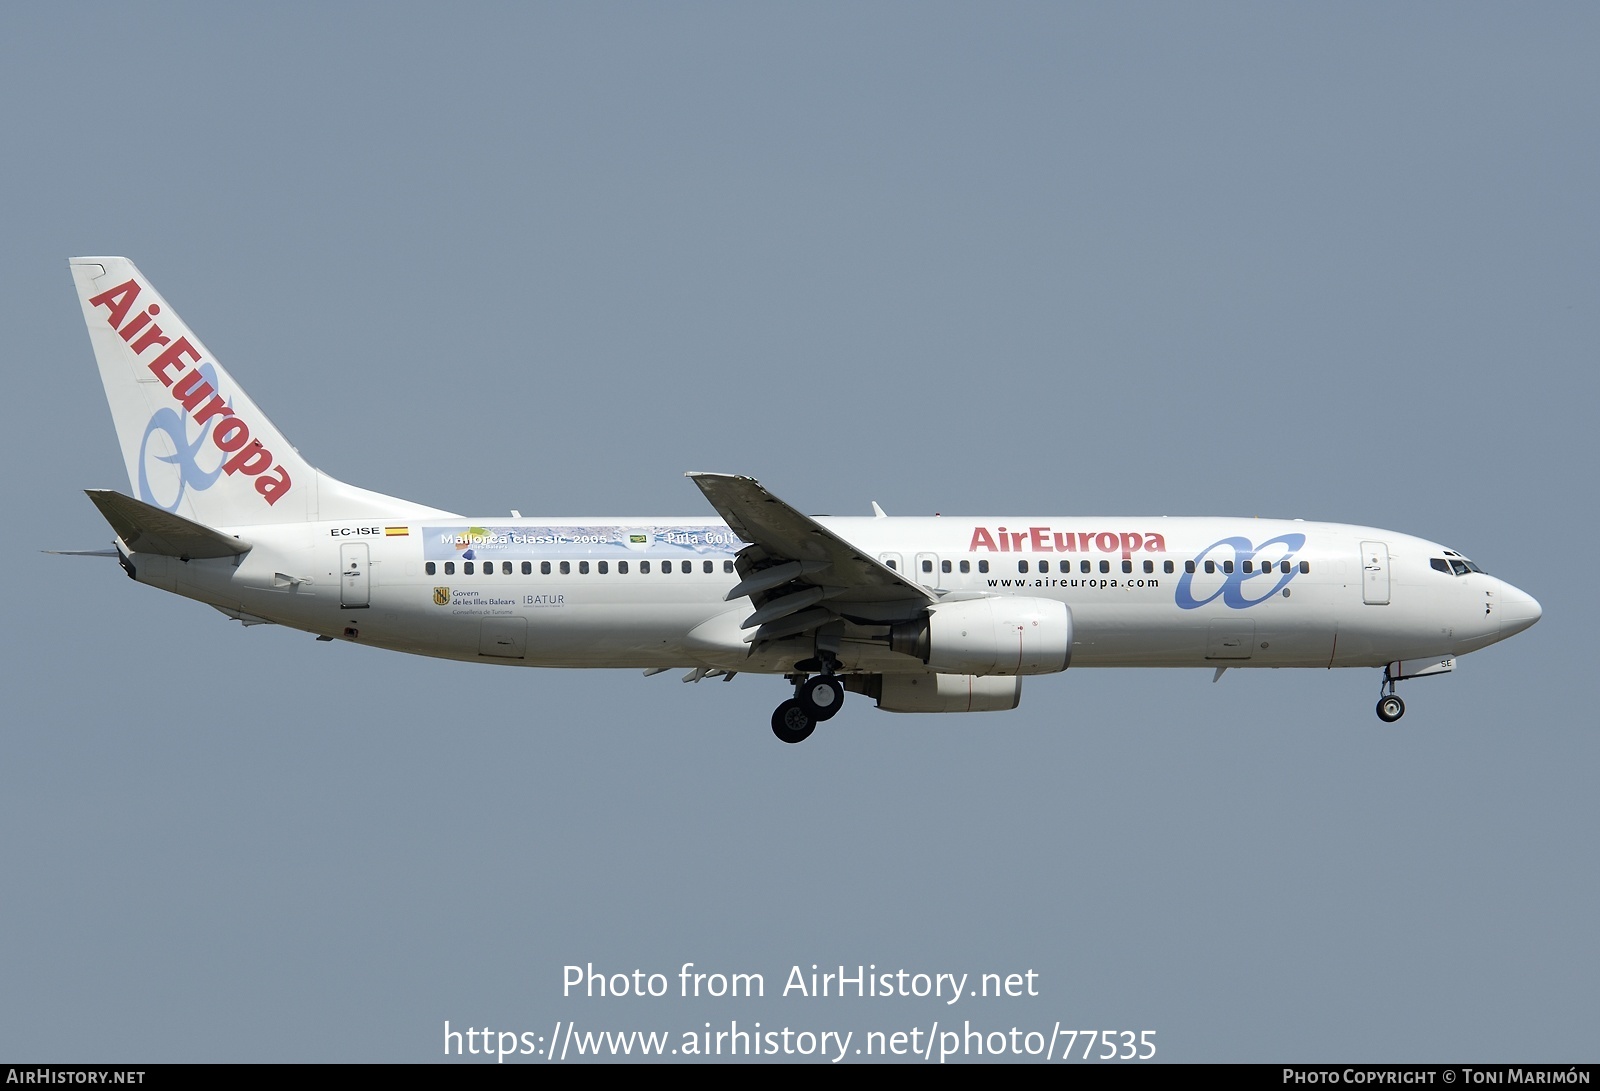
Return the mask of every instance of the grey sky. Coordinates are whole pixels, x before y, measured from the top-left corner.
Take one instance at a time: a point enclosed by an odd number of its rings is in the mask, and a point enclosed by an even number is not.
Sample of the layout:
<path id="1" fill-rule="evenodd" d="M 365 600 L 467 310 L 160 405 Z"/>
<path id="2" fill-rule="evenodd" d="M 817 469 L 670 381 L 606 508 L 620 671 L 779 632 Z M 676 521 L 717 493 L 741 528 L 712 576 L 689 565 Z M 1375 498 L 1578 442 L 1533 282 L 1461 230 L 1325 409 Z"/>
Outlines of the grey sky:
<path id="1" fill-rule="evenodd" d="M 700 1030 L 703 1023 L 865 1031 L 948 1025 L 1154 1029 L 1163 1060 L 1595 1060 L 1600 1011 L 1597 869 L 1594 511 L 1600 14 L 1590 5 L 355 5 L 234 11 L 203 5 L 10 5 L 0 16 L 0 128 L 8 227 L 0 272 L 13 391 L 0 405 L 12 539 L 3 674 L 9 712 L 0 766 L 0 1056 L 14 1060 L 436 1060 L 452 1027 Z M 1087 672 L 1029 680 L 1013 714 L 893 717 L 858 699 L 800 748 L 775 743 L 765 721 L 784 688 L 772 678 L 683 686 L 672 675 L 521 671 L 417 660 L 232 621 L 126 580 L 113 564 L 37 552 L 104 546 L 109 532 L 79 489 L 127 486 L 65 261 L 92 252 L 130 255 L 310 460 L 347 481 L 470 514 L 683 515 L 708 511 L 683 469 L 746 472 L 809 512 L 1251 514 L 1361 522 L 1446 542 L 1539 598 L 1546 618 L 1516 640 L 1466 658 L 1452 677 L 1408 684 L 1402 725 L 1376 721 L 1377 672 Z M 779 998 L 791 965 L 1039 974 L 1040 997 L 1004 1002 Z M 563 965 L 675 973 L 686 962 L 767 976 L 759 1001 L 563 999 Z"/>

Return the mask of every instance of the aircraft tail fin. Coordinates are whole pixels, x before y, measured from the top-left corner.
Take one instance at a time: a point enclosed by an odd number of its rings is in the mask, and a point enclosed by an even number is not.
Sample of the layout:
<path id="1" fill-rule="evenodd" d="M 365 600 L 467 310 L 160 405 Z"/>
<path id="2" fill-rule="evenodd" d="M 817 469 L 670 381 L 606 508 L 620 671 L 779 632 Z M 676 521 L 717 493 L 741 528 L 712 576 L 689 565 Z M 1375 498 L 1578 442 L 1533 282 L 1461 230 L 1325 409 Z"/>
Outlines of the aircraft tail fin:
<path id="1" fill-rule="evenodd" d="M 117 257 L 71 258 L 72 271 L 133 490 L 141 503 L 206 527 L 259 525 L 334 519 L 426 517 L 448 513 L 348 485 L 322 473 L 305 461 L 128 258 Z"/>

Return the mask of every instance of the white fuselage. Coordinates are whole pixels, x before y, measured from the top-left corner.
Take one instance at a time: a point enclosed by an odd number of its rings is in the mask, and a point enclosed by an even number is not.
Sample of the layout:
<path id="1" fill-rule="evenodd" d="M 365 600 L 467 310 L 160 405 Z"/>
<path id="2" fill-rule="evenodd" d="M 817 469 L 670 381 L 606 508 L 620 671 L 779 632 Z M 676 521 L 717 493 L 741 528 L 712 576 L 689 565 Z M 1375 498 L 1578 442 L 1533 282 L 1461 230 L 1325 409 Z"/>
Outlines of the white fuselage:
<path id="1" fill-rule="evenodd" d="M 1407 535 L 1360 526 L 1262 519 L 1105 517 L 1037 518 L 818 518 L 827 529 L 945 598 L 998 595 L 1057 600 L 1072 611 L 1072 667 L 1360 667 L 1465 654 L 1519 632 L 1539 618 L 1538 603 L 1506 582 L 1477 571 L 1439 571 L 1445 547 Z M 723 598 L 739 579 L 732 562 L 743 542 L 715 519 L 449 519 L 418 522 L 346 521 L 228 528 L 253 546 L 241 559 L 186 560 L 135 553 L 135 578 L 245 617 L 429 657 L 551 667 L 705 667 L 728 671 L 787 672 L 810 646 L 778 640 L 752 654 L 744 626 L 753 604 Z M 895 672 L 922 668 L 865 622 L 848 633 L 839 655 L 845 672 Z"/>

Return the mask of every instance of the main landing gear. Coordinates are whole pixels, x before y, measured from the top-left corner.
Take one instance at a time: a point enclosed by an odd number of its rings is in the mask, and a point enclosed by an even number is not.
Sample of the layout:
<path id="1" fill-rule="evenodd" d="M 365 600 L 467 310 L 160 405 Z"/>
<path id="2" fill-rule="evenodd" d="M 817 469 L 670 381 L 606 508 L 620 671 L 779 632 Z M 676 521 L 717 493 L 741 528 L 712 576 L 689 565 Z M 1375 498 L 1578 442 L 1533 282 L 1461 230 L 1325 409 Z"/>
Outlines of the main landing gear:
<path id="1" fill-rule="evenodd" d="M 817 723 L 830 719 L 842 708 L 845 690 L 842 680 L 832 673 L 833 663 L 822 663 L 823 673 L 808 678 L 803 672 L 788 676 L 795 686 L 795 696 L 781 703 L 773 713 L 772 729 L 778 739 L 789 744 L 802 742 L 812 734 Z"/>
<path id="2" fill-rule="evenodd" d="M 1395 681 L 1392 677 L 1389 669 L 1386 665 L 1382 685 L 1380 691 L 1380 698 L 1376 706 L 1376 714 L 1384 723 L 1394 723 L 1404 715 L 1405 707 L 1404 701 L 1395 694 Z"/>

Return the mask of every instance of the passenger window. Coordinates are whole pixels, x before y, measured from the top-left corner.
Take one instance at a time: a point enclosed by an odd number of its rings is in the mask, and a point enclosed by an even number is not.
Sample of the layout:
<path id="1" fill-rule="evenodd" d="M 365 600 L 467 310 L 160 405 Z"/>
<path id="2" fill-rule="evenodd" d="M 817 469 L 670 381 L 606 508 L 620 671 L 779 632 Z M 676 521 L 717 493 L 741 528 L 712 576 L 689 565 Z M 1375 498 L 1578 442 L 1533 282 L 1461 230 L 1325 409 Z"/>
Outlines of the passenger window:
<path id="1" fill-rule="evenodd" d="M 1027 573 L 1029 570 L 1029 562 L 1026 560 L 1018 560 L 1018 573 Z"/>
<path id="2" fill-rule="evenodd" d="M 897 570 L 897 562 L 892 559 L 888 559 L 885 563 L 889 568 L 893 570 Z"/>
<path id="3" fill-rule="evenodd" d="M 1250 575 L 1253 571 L 1253 563 L 1250 559 L 1243 562 L 1243 572 Z"/>
<path id="4" fill-rule="evenodd" d="M 988 573 L 990 569 L 989 562 L 987 559 L 980 559 L 978 563 L 978 571 L 981 573 Z"/>
<path id="5" fill-rule="evenodd" d="M 708 559 L 703 562 L 703 572 L 706 574 L 714 574 L 714 563 Z"/>
<path id="6" fill-rule="evenodd" d="M 970 573 L 971 569 L 970 561 L 966 560 L 959 561 L 959 569 L 961 573 L 966 574 Z"/>
<path id="7" fill-rule="evenodd" d="M 588 574 L 590 570 L 590 565 L 588 561 L 579 561 L 578 570 L 580 574 Z"/>
<path id="8" fill-rule="evenodd" d="M 941 563 L 941 571 L 944 573 L 948 573 L 952 572 L 952 563 L 948 560 L 943 560 Z"/>
<path id="9" fill-rule="evenodd" d="M 1102 574 L 1110 573 L 1110 562 L 1107 560 L 1101 560 L 1099 563 L 1099 569 Z"/>
<path id="10" fill-rule="evenodd" d="M 431 576 L 436 574 L 436 566 L 435 562 L 430 561 L 425 563 L 425 573 Z"/>
<path id="11" fill-rule="evenodd" d="M 735 563 L 731 560 L 724 560 L 723 565 L 723 571 L 727 574 L 731 574 L 735 572 Z"/>
<path id="12" fill-rule="evenodd" d="M 521 564 L 521 574 L 526 575 L 531 575 L 533 570 L 531 561 L 523 561 Z"/>
<path id="13" fill-rule="evenodd" d="M 455 562 L 445 562 L 444 567 L 444 571 L 447 576 L 455 573 Z"/>
<path id="14" fill-rule="evenodd" d="M 1234 562 L 1231 560 L 1225 560 L 1222 565 L 1224 573 L 1231 574 L 1234 570 Z"/>
<path id="15" fill-rule="evenodd" d="M 559 570 L 561 574 L 566 575 L 571 573 L 571 567 L 570 562 L 566 561 L 559 562 Z"/>
<path id="16" fill-rule="evenodd" d="M 1154 571 L 1154 562 L 1148 559 L 1143 562 L 1143 571 L 1147 574 L 1152 574 Z"/>
<path id="17" fill-rule="evenodd" d="M 1167 574 L 1172 574 L 1175 570 L 1175 566 L 1173 561 L 1169 559 L 1163 562 L 1163 572 Z"/>
<path id="18" fill-rule="evenodd" d="M 1080 568 L 1080 572 L 1084 574 L 1089 574 L 1092 570 L 1092 564 L 1089 560 L 1085 559 L 1081 561 Z"/>
<path id="19" fill-rule="evenodd" d="M 502 564 L 502 574 L 507 575 L 513 575 L 513 566 L 511 561 L 504 561 Z"/>
<path id="20" fill-rule="evenodd" d="M 1291 571 L 1291 563 L 1287 560 L 1283 560 L 1281 564 L 1280 570 L 1282 574 L 1289 574 Z"/>
<path id="21" fill-rule="evenodd" d="M 1208 560 L 1204 564 L 1204 569 L 1207 574 L 1213 574 L 1216 570 L 1216 565 L 1214 561 Z M 1189 571 L 1193 571 L 1192 567 Z"/>
<path id="22" fill-rule="evenodd" d="M 609 563 L 606 561 L 599 561 L 596 565 L 596 570 L 598 574 L 609 574 Z"/>
<path id="23" fill-rule="evenodd" d="M 618 561 L 618 574 L 627 574 L 629 571 L 629 561 Z"/>
<path id="24" fill-rule="evenodd" d="M 923 559 L 921 562 L 921 571 L 926 574 L 931 574 L 933 570 L 932 561 L 928 559 Z"/>
<path id="25" fill-rule="evenodd" d="M 1131 560 L 1124 560 L 1122 563 L 1122 570 L 1125 575 L 1133 572 L 1133 565 Z"/>
<path id="26" fill-rule="evenodd" d="M 475 564 L 471 561 L 467 561 L 463 563 L 463 573 L 467 575 L 475 574 Z"/>
<path id="27" fill-rule="evenodd" d="M 1309 561 L 1301 561 L 1299 564 L 1300 571 L 1302 574 L 1309 573 L 1310 569 Z"/>
<path id="28" fill-rule="evenodd" d="M 551 563 L 547 561 L 543 561 L 540 565 L 540 574 L 547 575 L 551 574 Z"/>
<path id="29" fill-rule="evenodd" d="M 645 560 L 640 562 L 640 572 L 643 574 L 648 574 L 651 570 L 651 562 Z"/>

